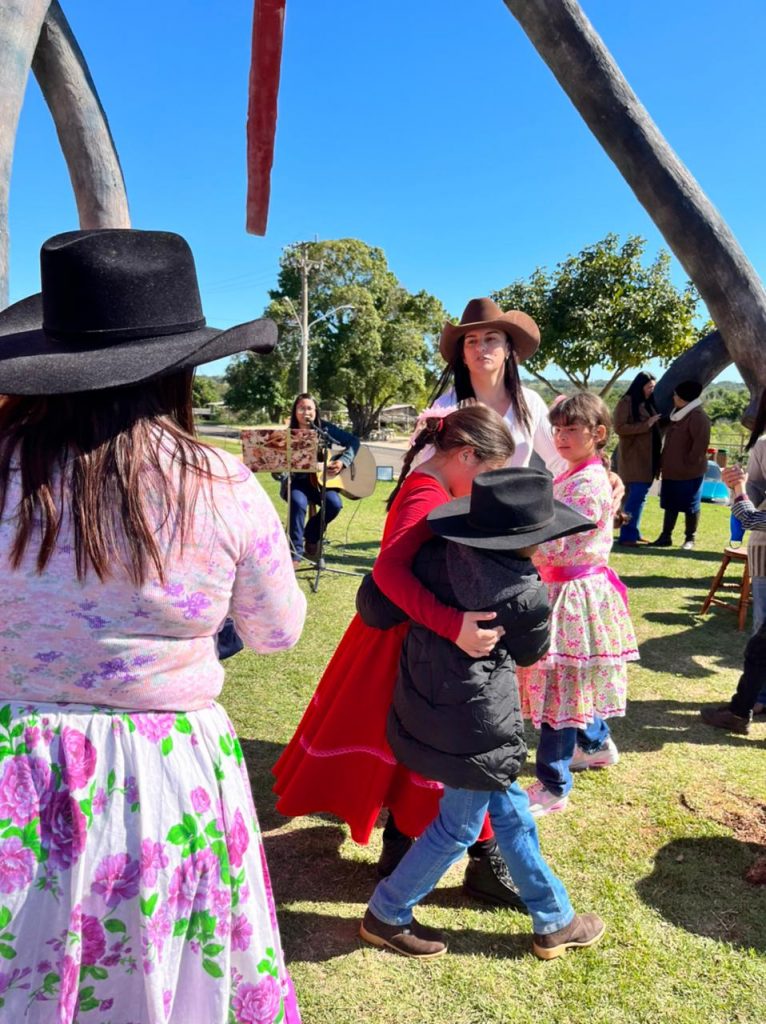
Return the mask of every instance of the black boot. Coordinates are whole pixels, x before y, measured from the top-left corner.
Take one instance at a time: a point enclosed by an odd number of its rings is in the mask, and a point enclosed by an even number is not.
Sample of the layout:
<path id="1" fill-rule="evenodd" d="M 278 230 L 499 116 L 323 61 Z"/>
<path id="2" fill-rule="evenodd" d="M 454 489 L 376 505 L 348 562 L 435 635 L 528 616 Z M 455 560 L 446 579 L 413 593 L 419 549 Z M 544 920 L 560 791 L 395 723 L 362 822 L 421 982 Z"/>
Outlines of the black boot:
<path id="1" fill-rule="evenodd" d="M 383 831 L 383 838 L 382 851 L 377 864 L 377 873 L 379 878 L 383 879 L 390 875 L 413 844 L 414 840 L 400 831 L 396 825 L 393 815 L 389 811 L 389 816 Z"/>
<path id="2" fill-rule="evenodd" d="M 524 912 L 528 911 L 509 873 L 495 838 L 475 843 L 469 850 L 469 861 L 465 872 L 463 885 L 464 891 L 477 900 L 494 905 L 509 907 Z"/>
<path id="3" fill-rule="evenodd" d="M 696 512 L 691 513 L 687 512 L 685 515 L 685 540 L 682 546 L 684 550 L 692 550 L 694 547 L 695 536 L 699 521 L 700 513 Z"/>
<path id="4" fill-rule="evenodd" d="M 674 510 L 665 510 L 664 515 L 662 531 L 658 539 L 652 542 L 652 546 L 657 546 L 668 547 L 672 546 L 672 532 L 675 527 L 679 513 Z"/>

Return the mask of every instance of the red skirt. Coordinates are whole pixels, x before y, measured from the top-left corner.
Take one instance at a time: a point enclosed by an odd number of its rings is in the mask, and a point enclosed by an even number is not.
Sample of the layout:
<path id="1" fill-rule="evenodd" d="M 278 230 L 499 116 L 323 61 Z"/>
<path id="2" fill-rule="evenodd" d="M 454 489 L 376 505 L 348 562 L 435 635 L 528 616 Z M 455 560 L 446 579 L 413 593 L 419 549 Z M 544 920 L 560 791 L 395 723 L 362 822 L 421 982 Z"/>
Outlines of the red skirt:
<path id="1" fill-rule="evenodd" d="M 289 817 L 327 811 L 348 823 L 354 841 L 366 845 L 382 806 L 392 810 L 398 828 L 407 835 L 418 836 L 437 815 L 443 785 L 426 779 L 397 762 L 386 740 L 386 724 L 397 674 L 401 648 L 409 622 L 384 632 L 367 626 L 355 615 L 330 661 L 294 735 L 273 769 L 278 810 Z"/>

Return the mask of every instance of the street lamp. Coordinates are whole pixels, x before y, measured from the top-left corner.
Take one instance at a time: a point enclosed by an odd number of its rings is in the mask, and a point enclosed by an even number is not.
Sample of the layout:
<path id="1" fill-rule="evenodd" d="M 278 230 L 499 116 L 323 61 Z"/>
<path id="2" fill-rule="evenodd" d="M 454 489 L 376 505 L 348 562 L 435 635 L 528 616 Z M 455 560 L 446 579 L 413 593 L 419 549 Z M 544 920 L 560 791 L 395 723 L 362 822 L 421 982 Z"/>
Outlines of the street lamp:
<path id="1" fill-rule="evenodd" d="M 351 304 L 341 304 L 320 315 L 310 323 L 306 323 L 303 318 L 299 317 L 298 313 L 289 297 L 285 296 L 285 301 L 292 313 L 301 335 L 301 346 L 299 368 L 299 393 L 306 393 L 308 389 L 308 352 L 310 329 L 316 324 L 342 310 L 352 310 L 356 308 Z M 307 321 L 307 310 L 305 310 L 305 318 Z"/>

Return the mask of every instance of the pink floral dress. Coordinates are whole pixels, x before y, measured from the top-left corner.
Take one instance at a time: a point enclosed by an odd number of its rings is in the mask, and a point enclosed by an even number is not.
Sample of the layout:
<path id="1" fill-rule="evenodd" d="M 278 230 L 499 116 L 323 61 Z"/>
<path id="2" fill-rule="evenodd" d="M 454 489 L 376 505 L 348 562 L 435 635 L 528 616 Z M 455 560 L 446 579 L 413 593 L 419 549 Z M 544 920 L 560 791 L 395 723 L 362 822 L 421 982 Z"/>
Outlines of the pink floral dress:
<path id="1" fill-rule="evenodd" d="M 54 557 L 42 576 L 35 571 L 33 551 L 15 572 L 7 563 L 19 486 L 13 475 L 0 533 L 0 751 L 0 1019 L 31 1024 L 291 1024 L 300 1020 L 283 958 L 262 842 L 239 743 L 224 709 L 216 701 L 224 675 L 215 653 L 215 635 L 225 616 L 231 613 L 246 644 L 266 654 L 295 644 L 305 616 L 305 598 L 296 584 L 284 533 L 273 506 L 255 479 L 234 458 L 221 454 L 210 496 L 201 489 L 195 505 L 192 535 L 182 551 L 167 525 L 168 576 L 136 588 L 121 571 L 102 584 L 91 571 L 82 585 L 76 578 L 70 533 L 66 519 Z"/>
<path id="2" fill-rule="evenodd" d="M 627 663 L 639 658 L 634 630 L 617 578 L 596 570 L 607 566 L 613 538 L 612 492 L 606 472 L 599 461 L 561 475 L 554 480 L 554 497 L 598 524 L 597 529 L 541 544 L 533 560 L 543 578 L 582 571 L 580 578 L 547 582 L 551 612 L 551 645 L 546 657 L 531 667 L 517 669 L 524 716 L 538 728 L 544 722 L 554 728 L 583 728 L 597 716 L 607 718 L 625 714 L 627 691 Z"/>

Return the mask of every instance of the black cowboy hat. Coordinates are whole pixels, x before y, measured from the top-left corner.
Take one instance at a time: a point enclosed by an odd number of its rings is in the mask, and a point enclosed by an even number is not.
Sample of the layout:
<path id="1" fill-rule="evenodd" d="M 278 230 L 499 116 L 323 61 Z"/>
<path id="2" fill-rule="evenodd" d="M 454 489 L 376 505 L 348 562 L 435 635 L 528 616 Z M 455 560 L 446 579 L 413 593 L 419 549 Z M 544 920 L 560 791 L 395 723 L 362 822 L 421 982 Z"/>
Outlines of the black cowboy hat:
<path id="1" fill-rule="evenodd" d="M 22 300 L 0 312 L 0 394 L 39 395 L 87 391 L 129 384 L 192 367 L 245 350 L 266 355 L 277 343 L 277 325 L 266 319 L 250 321 L 224 331 L 205 325 L 193 257 L 187 242 L 175 233 L 122 229 L 67 232 L 48 239 L 41 248 L 41 293 Z"/>
<path id="2" fill-rule="evenodd" d="M 524 548 L 567 535 L 594 529 L 598 525 L 552 497 L 552 478 L 546 471 L 523 468 L 507 468 L 481 473 L 474 479 L 470 496 L 458 498 L 431 511 L 428 516 L 428 522 L 433 532 L 449 540 L 472 547 L 511 550 Z"/>
<path id="3" fill-rule="evenodd" d="M 526 360 L 536 352 L 540 343 L 540 331 L 532 317 L 520 310 L 510 310 L 505 312 L 491 299 L 486 297 L 471 299 L 464 309 L 460 322 L 456 324 L 445 322 L 439 340 L 440 351 L 446 362 L 451 363 L 455 356 L 459 339 L 472 329 L 485 328 L 494 328 L 503 332 L 509 337 L 511 345 L 519 362 Z"/>

